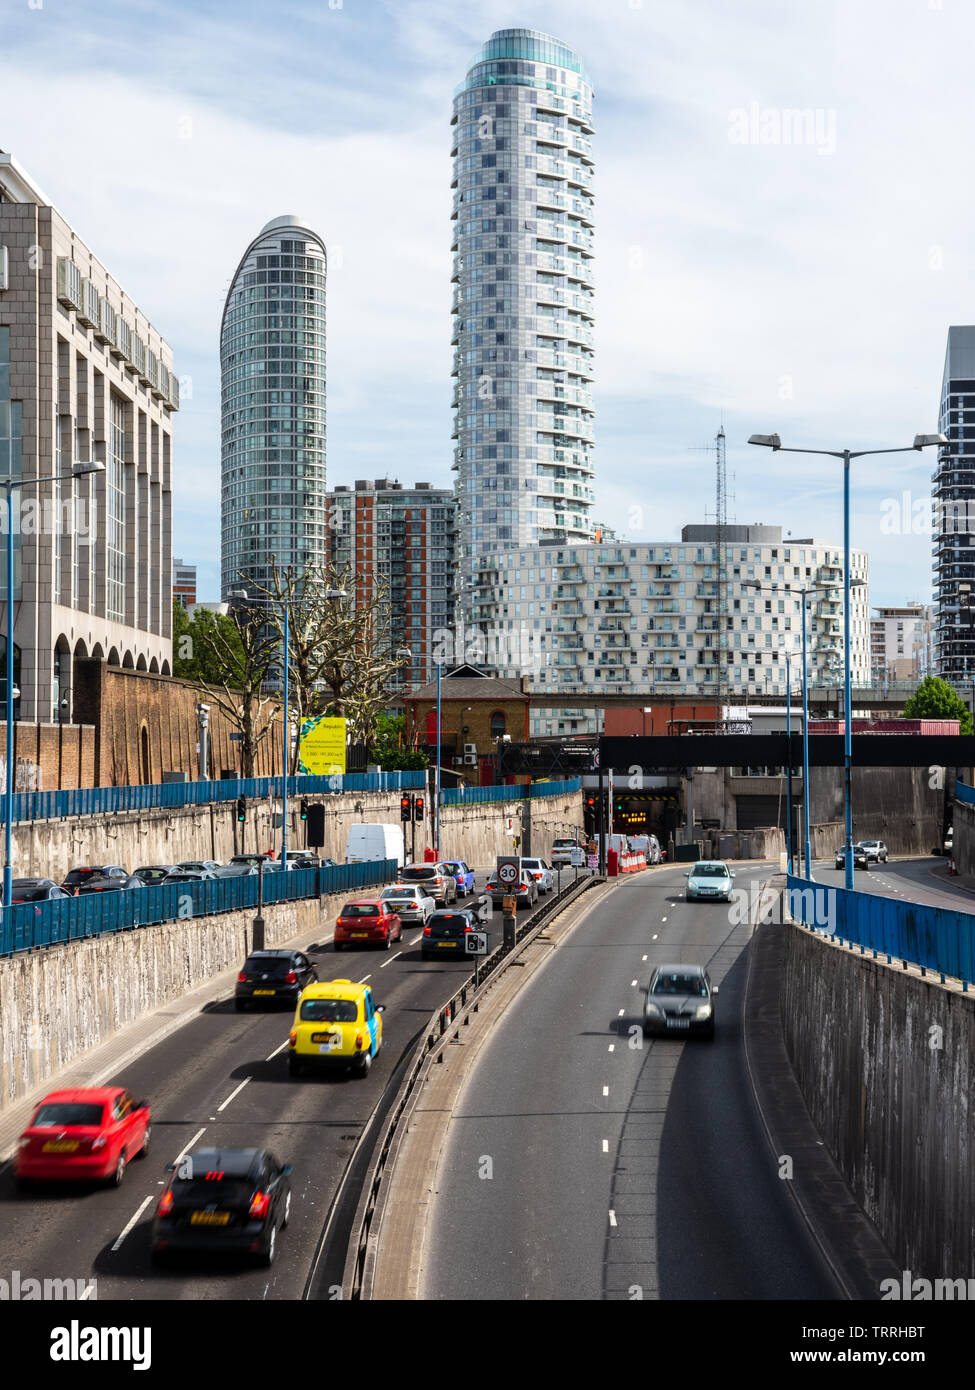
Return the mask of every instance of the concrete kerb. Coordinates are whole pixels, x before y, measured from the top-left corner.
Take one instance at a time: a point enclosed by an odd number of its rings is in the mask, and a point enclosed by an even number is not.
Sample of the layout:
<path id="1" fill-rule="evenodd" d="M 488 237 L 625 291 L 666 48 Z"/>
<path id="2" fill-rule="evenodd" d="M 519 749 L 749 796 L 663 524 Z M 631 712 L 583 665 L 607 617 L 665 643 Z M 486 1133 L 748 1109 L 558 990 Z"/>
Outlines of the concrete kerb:
<path id="1" fill-rule="evenodd" d="M 789 1059 L 782 1030 L 779 997 L 784 951 L 783 931 L 802 928 L 789 917 L 784 902 L 782 924 L 763 920 L 785 891 L 785 877 L 778 874 L 764 883 L 751 943 L 742 1010 L 742 1025 L 746 1068 L 751 1089 L 773 1161 L 778 1168 L 786 1157 L 790 1158 L 792 1175 L 787 1181 L 789 1193 L 844 1298 L 851 1300 L 877 1300 L 883 1279 L 900 1279 L 900 1271 L 886 1243 L 856 1200 L 822 1140 L 810 1116 Z"/>
<path id="2" fill-rule="evenodd" d="M 371 1227 L 366 1244 L 359 1298 L 380 1301 L 418 1298 L 422 1255 L 430 1198 L 455 1099 L 485 1042 L 493 1035 L 497 1021 L 538 968 L 553 955 L 547 950 L 528 962 L 522 958 L 534 944 L 559 944 L 603 897 L 627 879 L 589 880 L 564 906 L 522 941 L 504 964 L 526 967 L 520 970 L 501 969 L 493 975 L 471 1000 L 465 1014 L 424 1057 L 391 1139 L 384 1133 L 362 1195 L 355 1228 L 360 1232 L 368 1204 L 374 1200 Z M 359 1249 L 351 1246 L 343 1279 L 343 1290 L 352 1290 Z M 378 1191 L 373 1192 L 377 1163 L 387 1145 L 388 1151 Z M 558 939 L 550 942 L 543 934 L 558 922 Z M 464 1042 L 465 1050 L 445 1055 L 449 1046 Z"/>
<path id="3" fill-rule="evenodd" d="M 239 969 L 237 965 L 220 972 L 179 999 L 165 1002 L 88 1050 L 60 1072 L 48 1078 L 28 1094 L 0 1112 L 0 1166 L 10 1160 L 17 1140 L 38 1101 L 54 1089 L 76 1086 L 97 1086 L 106 1084 L 127 1064 L 137 1059 L 188 1023 L 208 1005 L 226 997 L 232 990 Z M 315 932 L 304 931 L 285 941 L 275 943 L 274 947 L 307 950 L 316 943 L 326 944 L 332 940 L 332 931 L 322 934 L 321 923 L 333 917 L 348 894 L 332 894 L 320 899 L 319 927 Z M 287 903 L 265 903 L 263 909 L 266 921 L 277 911 L 294 905 Z"/>

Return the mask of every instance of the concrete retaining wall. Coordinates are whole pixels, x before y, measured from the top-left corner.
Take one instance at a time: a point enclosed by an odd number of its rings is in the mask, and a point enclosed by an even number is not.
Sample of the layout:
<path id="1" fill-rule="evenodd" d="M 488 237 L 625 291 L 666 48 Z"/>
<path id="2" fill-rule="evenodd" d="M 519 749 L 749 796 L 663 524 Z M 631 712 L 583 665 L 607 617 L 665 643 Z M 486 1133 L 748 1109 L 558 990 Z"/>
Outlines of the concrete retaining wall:
<path id="1" fill-rule="evenodd" d="M 787 923 L 781 1016 L 788 1052 L 810 1114 L 857 1199 L 884 1237 L 901 1268 L 928 1279 L 975 1278 L 975 1157 L 972 1140 L 971 1098 L 975 1084 L 975 997 L 843 949 Z"/>

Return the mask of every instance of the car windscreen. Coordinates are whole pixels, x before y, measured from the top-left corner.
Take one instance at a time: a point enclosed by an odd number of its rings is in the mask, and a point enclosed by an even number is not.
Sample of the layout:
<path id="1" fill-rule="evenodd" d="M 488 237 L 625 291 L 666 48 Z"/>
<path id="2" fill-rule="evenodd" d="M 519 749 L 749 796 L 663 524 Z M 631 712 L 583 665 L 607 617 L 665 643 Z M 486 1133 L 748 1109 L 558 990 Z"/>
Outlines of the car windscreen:
<path id="1" fill-rule="evenodd" d="M 357 918 L 376 917 L 380 915 L 380 910 L 378 906 L 374 904 L 360 904 L 352 903 L 346 905 L 343 909 L 340 915 L 344 918 Z"/>
<path id="2" fill-rule="evenodd" d="M 558 838 L 553 841 L 553 847 L 574 847 L 576 843 L 573 839 Z"/>
<path id="3" fill-rule="evenodd" d="M 692 877 L 696 878 L 711 877 L 729 877 L 729 871 L 725 865 L 721 864 L 700 863 L 696 864 L 692 872 Z"/>
<path id="4" fill-rule="evenodd" d="M 462 931 L 467 927 L 471 927 L 471 921 L 467 913 L 438 913 L 432 915 L 429 920 L 429 924 L 433 930 L 440 928 Z"/>
<path id="5" fill-rule="evenodd" d="M 307 1022 L 332 1022 L 351 1023 L 356 1021 L 358 1014 L 357 1002 L 350 1000 L 320 999 L 311 999 L 301 1002 L 300 1019 Z"/>
<path id="6" fill-rule="evenodd" d="M 237 876 L 251 876 L 251 869 L 253 866 L 246 864 L 233 864 L 213 871 L 218 877 L 227 878 Z"/>
<path id="7" fill-rule="evenodd" d="M 32 1122 L 32 1127 L 101 1126 L 104 1107 L 97 1103 L 69 1102 L 42 1104 Z"/>
<path id="8" fill-rule="evenodd" d="M 707 996 L 707 988 L 703 978 L 698 975 L 668 974 L 657 977 L 652 990 L 652 994 L 683 995 L 692 995 Z"/>
<path id="9" fill-rule="evenodd" d="M 417 895 L 417 889 L 413 887 L 390 887 L 383 890 L 380 896 L 383 901 L 391 900 L 414 901 Z"/>
<path id="10" fill-rule="evenodd" d="M 287 973 L 292 967 L 290 959 L 286 957 L 249 957 L 245 962 L 244 971 L 252 973 L 271 974 Z"/>

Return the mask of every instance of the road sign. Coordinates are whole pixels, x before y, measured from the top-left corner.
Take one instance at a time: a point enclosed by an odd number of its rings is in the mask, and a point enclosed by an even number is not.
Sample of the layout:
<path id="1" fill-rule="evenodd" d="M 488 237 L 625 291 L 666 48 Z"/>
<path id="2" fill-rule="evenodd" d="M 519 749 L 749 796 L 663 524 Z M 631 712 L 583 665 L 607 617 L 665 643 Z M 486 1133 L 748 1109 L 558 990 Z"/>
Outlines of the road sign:
<path id="1" fill-rule="evenodd" d="M 519 878 L 520 867 L 517 861 L 513 860 L 507 860 L 499 863 L 497 870 L 498 878 L 502 885 L 511 885 L 517 882 Z"/>
<path id="2" fill-rule="evenodd" d="M 598 855 L 592 855 L 588 855 L 588 869 L 598 869 Z"/>
<path id="3" fill-rule="evenodd" d="M 334 774 L 344 774 L 346 769 L 346 719 L 337 717 L 318 716 L 301 721 L 299 751 L 299 773 L 323 775 Z"/>
<path id="4" fill-rule="evenodd" d="M 230 741 L 243 742 L 243 734 L 238 732 L 236 733 L 231 733 L 229 736 Z"/>
<path id="5" fill-rule="evenodd" d="M 576 867 L 584 867 L 586 862 L 585 852 L 580 848 L 574 848 L 571 850 L 570 865 Z"/>
<path id="6" fill-rule="evenodd" d="M 488 951 L 488 934 L 485 932 L 475 932 L 466 932 L 465 948 L 468 954 L 477 955 L 486 955 Z"/>

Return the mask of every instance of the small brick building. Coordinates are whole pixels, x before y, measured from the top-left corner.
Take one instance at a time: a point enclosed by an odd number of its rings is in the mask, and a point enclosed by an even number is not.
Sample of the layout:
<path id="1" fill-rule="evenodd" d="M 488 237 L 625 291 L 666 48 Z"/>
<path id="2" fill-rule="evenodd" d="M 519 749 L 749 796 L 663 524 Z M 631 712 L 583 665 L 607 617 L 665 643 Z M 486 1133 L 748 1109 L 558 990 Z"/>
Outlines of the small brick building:
<path id="1" fill-rule="evenodd" d="M 469 665 L 463 665 L 443 675 L 441 681 L 441 717 L 440 766 L 456 771 L 470 785 L 492 785 L 495 779 L 495 763 L 499 741 L 506 736 L 514 742 L 528 741 L 530 698 L 527 676 L 518 681 L 491 678 Z M 416 689 L 405 698 L 407 744 L 427 752 L 432 764 L 436 759 L 437 682 L 433 681 Z"/>

